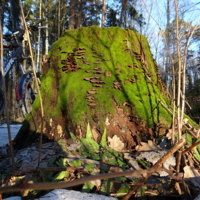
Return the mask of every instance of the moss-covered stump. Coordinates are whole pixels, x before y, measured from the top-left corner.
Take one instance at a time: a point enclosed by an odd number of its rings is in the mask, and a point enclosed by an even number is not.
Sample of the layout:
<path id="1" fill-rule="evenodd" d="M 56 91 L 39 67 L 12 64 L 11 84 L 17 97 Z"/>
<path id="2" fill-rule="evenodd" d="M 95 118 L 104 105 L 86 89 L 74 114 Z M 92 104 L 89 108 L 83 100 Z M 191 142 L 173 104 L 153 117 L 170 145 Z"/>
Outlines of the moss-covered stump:
<path id="1" fill-rule="evenodd" d="M 107 131 L 107 136 L 112 137 L 116 134 L 124 143 L 126 148 L 133 148 L 139 139 L 151 136 L 158 133 L 158 124 L 165 128 L 169 127 L 172 119 L 170 113 L 160 102 L 168 106 L 169 100 L 165 93 L 165 89 L 160 78 L 146 38 L 139 34 L 130 30 L 125 30 L 117 27 L 107 28 L 100 28 L 96 26 L 67 31 L 52 47 L 49 56 L 49 62 L 43 65 L 44 69 L 41 85 L 41 91 L 45 115 L 43 133 L 49 139 L 57 140 L 61 138 L 69 138 L 69 131 L 80 137 L 84 137 L 88 122 L 91 127 L 94 140 L 99 141 L 105 127 Z M 21 147 L 34 139 L 36 134 L 41 132 L 41 120 L 39 99 L 37 98 L 33 106 L 33 111 L 27 116 L 23 126 L 15 140 L 16 145 Z"/>

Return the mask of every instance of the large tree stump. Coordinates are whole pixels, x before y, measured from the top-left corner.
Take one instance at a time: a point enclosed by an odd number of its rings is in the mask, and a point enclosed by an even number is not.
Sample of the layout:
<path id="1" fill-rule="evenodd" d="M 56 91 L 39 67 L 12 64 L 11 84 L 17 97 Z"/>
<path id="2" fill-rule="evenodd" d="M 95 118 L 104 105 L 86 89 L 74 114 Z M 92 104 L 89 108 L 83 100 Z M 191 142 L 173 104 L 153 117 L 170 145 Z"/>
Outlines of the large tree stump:
<path id="1" fill-rule="evenodd" d="M 57 140 L 61 138 L 69 138 L 69 132 L 73 133 L 80 138 L 85 136 L 87 124 L 89 123 L 91 127 L 94 140 L 99 141 L 105 127 L 107 131 L 107 136 L 112 137 L 116 134 L 124 144 L 127 149 L 135 147 L 136 143 L 142 139 L 147 139 L 158 133 L 160 125 L 164 128 L 169 128 L 172 120 L 171 114 L 159 101 L 168 106 L 170 102 L 165 92 L 164 86 L 160 78 L 146 38 L 133 31 L 116 27 L 106 28 L 100 28 L 95 25 L 90 27 L 67 31 L 60 39 L 53 44 L 49 57 L 49 61 L 43 64 L 44 70 L 41 85 L 41 91 L 45 115 L 43 132 L 45 137 L 49 139 Z M 39 102 L 38 97 L 33 106 L 33 111 L 26 117 L 23 127 L 19 132 L 15 140 L 16 147 L 21 148 L 35 140 L 41 128 L 41 120 Z"/>

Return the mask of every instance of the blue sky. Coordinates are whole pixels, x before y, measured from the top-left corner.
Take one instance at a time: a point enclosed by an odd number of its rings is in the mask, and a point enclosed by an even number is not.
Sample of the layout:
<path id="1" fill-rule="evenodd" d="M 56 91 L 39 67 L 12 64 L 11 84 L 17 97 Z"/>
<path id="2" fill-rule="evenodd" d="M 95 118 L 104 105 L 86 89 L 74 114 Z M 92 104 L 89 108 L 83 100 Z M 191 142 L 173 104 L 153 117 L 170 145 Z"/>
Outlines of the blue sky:
<path id="1" fill-rule="evenodd" d="M 167 16 L 166 12 L 167 4 L 167 0 L 139 0 L 137 1 L 141 3 L 137 6 L 137 10 L 142 12 L 144 16 L 147 23 L 147 24 L 143 33 L 147 36 L 152 51 L 155 56 L 156 59 L 158 55 L 158 54 L 163 48 L 163 39 L 160 33 L 160 29 L 165 30 L 167 22 Z M 192 22 L 192 26 L 199 22 L 200 18 L 200 0 L 199 1 L 195 0 L 179 0 L 180 3 L 179 8 L 181 13 L 184 20 L 188 22 Z M 174 0 L 170 0 L 170 6 L 171 12 L 170 17 L 170 21 L 173 21 L 175 18 L 175 13 Z M 146 9 L 143 4 L 144 2 L 146 5 Z M 198 46 L 194 47 L 193 45 L 192 48 L 197 48 Z M 150 17 L 149 13 L 150 13 L 152 17 Z M 148 12 L 146 10 L 147 8 Z M 154 20 L 152 18 L 153 16 Z"/>

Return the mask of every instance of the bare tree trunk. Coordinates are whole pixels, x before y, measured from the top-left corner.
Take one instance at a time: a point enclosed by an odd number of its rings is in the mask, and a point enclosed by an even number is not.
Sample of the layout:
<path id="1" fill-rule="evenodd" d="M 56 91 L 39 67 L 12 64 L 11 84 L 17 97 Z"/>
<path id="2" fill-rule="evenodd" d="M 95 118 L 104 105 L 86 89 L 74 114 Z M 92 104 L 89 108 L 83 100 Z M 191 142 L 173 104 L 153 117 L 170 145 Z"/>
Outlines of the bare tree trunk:
<path id="1" fill-rule="evenodd" d="M 11 2 L 10 7 L 10 12 L 12 23 L 12 30 L 14 30 L 14 22 L 13 11 L 13 7 Z"/>
<path id="2" fill-rule="evenodd" d="M 77 22 L 77 28 L 81 28 L 82 26 L 82 0 L 81 0 L 77 1 L 78 6 L 77 4 L 78 10 L 78 15 L 76 19 L 77 20 L 76 24 Z"/>
<path id="3" fill-rule="evenodd" d="M 75 18 L 76 12 L 75 8 L 76 4 L 76 0 L 71 0 L 70 5 L 70 18 L 69 23 L 70 21 L 69 26 L 69 30 L 75 29 Z"/>
<path id="4" fill-rule="evenodd" d="M 57 35 L 58 33 L 57 38 L 61 37 L 60 36 L 60 0 L 58 0 L 58 20 L 57 18 L 58 22 L 58 28 L 57 31 L 58 29 Z"/>
<path id="5" fill-rule="evenodd" d="M 14 121 L 16 118 L 16 107 L 17 103 L 16 100 L 16 90 L 15 92 L 16 79 L 17 73 L 15 72 L 17 72 L 16 68 L 17 67 L 13 68 L 13 87 L 12 91 L 13 101 L 13 109 Z"/>
<path id="6" fill-rule="evenodd" d="M 46 35 L 45 50 L 45 55 L 48 55 L 48 50 L 49 40 L 49 36 L 48 21 L 48 0 L 45 0 L 45 10 L 46 24 Z"/>
<path id="7" fill-rule="evenodd" d="M 178 14 L 178 9 L 177 0 L 174 0 L 175 7 L 176 13 L 176 41 L 178 57 L 178 86 L 177 91 L 178 89 L 177 94 L 177 106 L 178 112 L 177 110 L 178 118 L 178 137 L 180 141 L 181 138 L 182 123 L 181 116 L 180 104 L 181 90 L 181 74 L 182 70 L 181 55 L 180 48 L 179 35 L 179 31 Z"/>
<path id="8" fill-rule="evenodd" d="M 0 13 L 1 25 L 3 28 L 4 16 L 4 12 L 5 4 L 5 0 L 1 0 L 0 3 Z"/>
<path id="9" fill-rule="evenodd" d="M 104 27 L 105 21 L 105 16 L 106 4 L 106 0 L 103 0 L 102 11 L 102 16 L 101 27 Z"/>
<path id="10" fill-rule="evenodd" d="M 166 29 L 167 31 L 166 38 L 166 42 L 169 49 L 170 43 L 170 37 L 169 32 L 170 16 L 170 7 L 169 2 L 171 1 L 167 0 L 167 25 Z M 165 72 L 165 83 L 167 87 L 167 91 L 168 93 L 168 89 L 169 83 L 168 85 L 169 75 L 169 71 L 170 59 L 168 55 L 166 56 L 166 60 L 165 67 L 166 65 Z"/>
<path id="11" fill-rule="evenodd" d="M 40 160 L 40 155 L 42 144 L 43 125 L 44 119 L 44 115 L 43 100 L 41 96 L 40 88 L 39 87 L 39 83 L 37 78 L 36 71 L 34 65 L 33 52 L 31 47 L 31 43 L 29 35 L 29 31 L 25 20 L 24 13 L 22 6 L 21 0 L 20 2 L 20 8 L 23 22 L 25 30 L 25 32 L 27 35 L 28 43 L 30 54 L 32 69 L 34 77 L 37 90 L 38 94 L 38 96 L 40 103 L 41 122 L 40 139 L 39 149 L 38 160 L 38 166 L 39 168 Z M 46 6 L 48 6 L 48 0 L 46 0 Z M 47 27 L 47 32 L 48 30 L 48 26 Z M 47 48 L 47 52 L 48 54 L 48 50 Z M 46 24 L 48 25 L 48 23 Z"/>
<path id="12" fill-rule="evenodd" d="M 192 31 L 191 30 L 191 26 L 190 28 L 189 26 L 188 37 L 184 53 L 183 66 L 182 72 L 183 70 L 182 78 L 183 82 L 182 80 L 182 106 L 181 111 L 182 109 L 181 117 L 182 121 L 184 117 L 185 103 L 185 99 L 186 83 L 186 70 L 187 62 L 188 50 L 190 42 L 194 33 L 197 28 L 199 28 L 199 24 L 200 22 L 198 22 L 198 24 L 194 27 Z"/>
<path id="13" fill-rule="evenodd" d="M 123 20 L 124 18 L 126 5 L 128 4 L 129 0 L 122 0 L 122 7 L 121 11 L 120 20 L 119 26 L 122 27 L 124 25 L 126 24 L 123 24 Z"/>
<path id="14" fill-rule="evenodd" d="M 41 39 L 41 30 L 40 26 L 41 28 L 41 23 L 39 23 L 38 38 L 37 54 L 37 63 L 36 61 L 37 65 L 36 63 L 36 69 L 39 69 L 41 72 L 40 59 L 40 53 Z M 39 9 L 39 18 L 41 19 L 42 4 L 42 0 L 40 0 Z"/>

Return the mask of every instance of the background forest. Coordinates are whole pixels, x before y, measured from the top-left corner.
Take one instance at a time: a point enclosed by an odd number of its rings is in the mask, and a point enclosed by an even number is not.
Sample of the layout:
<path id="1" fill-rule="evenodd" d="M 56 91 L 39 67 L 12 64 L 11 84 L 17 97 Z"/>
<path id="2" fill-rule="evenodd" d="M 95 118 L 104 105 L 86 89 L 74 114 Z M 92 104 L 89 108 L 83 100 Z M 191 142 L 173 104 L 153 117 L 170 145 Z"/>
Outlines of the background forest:
<path id="1" fill-rule="evenodd" d="M 125 196 L 123 200 L 129 199 L 133 194 L 137 196 L 137 192 L 154 171 L 161 171 L 160 166 L 177 151 L 181 149 L 177 154 L 177 164 L 168 163 L 174 166 L 166 171 L 172 181 L 160 182 L 161 189 L 157 188 L 157 183 L 153 184 L 163 200 L 163 194 L 174 194 L 191 199 L 199 193 L 199 182 L 197 188 L 187 186 L 184 179 L 190 178 L 190 182 L 200 176 L 198 170 L 200 157 L 198 148 L 200 129 L 194 121 L 200 124 L 200 75 L 200 23 L 199 16 L 200 2 L 195 0 L 122 0 L 0 0 L 0 20 L 3 31 L 4 39 L 17 32 L 21 34 L 21 43 L 17 43 L 21 50 L 21 54 L 14 56 L 11 68 L 3 80 L 3 87 L 2 98 L 8 104 L 0 120 L 6 116 L 8 126 L 9 144 L 5 147 L 10 149 L 10 158 L 0 157 L 0 168 L 7 173 L 7 165 L 14 172 L 15 167 L 28 174 L 27 169 L 34 168 L 30 176 L 31 184 L 44 182 L 43 189 L 61 187 L 57 181 L 67 182 L 74 184 L 73 180 L 83 177 L 77 170 L 79 166 L 84 165 L 86 174 L 93 174 L 93 169 L 99 169 L 95 173 L 103 174 L 103 181 L 94 186 L 83 179 L 83 191 L 101 191 L 109 195 L 115 187 L 115 192 Z M 34 80 L 30 78 L 34 88 L 28 87 L 29 80 L 24 78 L 22 92 L 35 91 L 38 95 L 33 105 L 33 112 L 21 113 L 22 107 L 19 101 L 33 100 L 25 95 L 17 102 L 18 83 L 26 72 L 33 72 Z M 114 169 L 113 171 L 119 173 L 133 166 L 134 170 L 147 169 L 141 179 L 127 181 L 128 188 L 124 186 L 125 181 L 124 176 L 111 184 L 108 176 L 104 177 L 105 173 L 110 173 L 114 166 L 119 166 L 121 171 Z M 151 161 L 147 159 L 152 152 L 145 157 L 144 163 L 140 162 L 132 164 L 134 153 L 142 151 L 162 151 L 157 146 L 163 138 L 164 148 L 157 162 L 153 156 Z M 36 193 L 24 177 L 25 182 L 20 182 L 17 189 L 11 186 L 0 188 L 0 200 L 2 191 L 7 187 L 15 191 L 31 189 L 25 196 L 32 195 L 36 197 L 42 193 Z M 1 65 L 3 59 L 6 65 L 17 46 L 3 46 L 1 41 Z M 22 127 L 12 142 L 9 131 L 9 119 L 23 123 Z M 57 176 L 53 171 L 34 170 L 42 166 L 44 170 L 48 167 L 63 167 Z M 92 165 L 79 160 L 80 155 L 95 161 Z M 93 165 L 96 162 L 109 164 L 109 168 Z M 120 183 L 123 190 L 118 190 L 113 183 Z M 36 72 L 44 73 L 41 80 L 37 77 Z M 15 151 L 21 151 L 14 159 L 13 146 Z M 169 189 L 163 190 L 165 182 L 170 185 Z M 146 185 L 141 191 L 141 197 L 145 194 Z M 74 160 L 67 160 L 73 152 Z M 47 182 L 56 182 L 49 187 Z M 49 153 L 48 148 L 57 150 Z M 9 44 L 7 39 L 2 43 Z M 30 145 L 38 144 L 39 148 Z M 55 143 L 45 143 L 50 140 Z M 59 151 L 55 145 L 62 148 Z M 5 164 L 6 158 L 10 164 Z M 76 147 L 70 149 L 75 143 Z M 27 153 L 22 152 L 23 147 Z M 178 191 L 173 192 L 172 187 Z M 151 169 L 149 163 L 153 163 Z M 4 75 L 4 70 L 0 71 Z M 138 157 L 134 157 L 137 162 Z"/>
<path id="2" fill-rule="evenodd" d="M 160 2 L 157 0 L 117 0 L 113 1 L 109 0 L 44 0 L 24 0 L 22 2 L 26 20 L 28 24 L 33 24 L 39 19 L 44 19 L 39 25 L 39 29 L 31 34 L 32 46 L 34 52 L 36 68 L 41 71 L 42 55 L 47 55 L 52 44 L 63 34 L 65 30 L 75 29 L 95 25 L 102 27 L 109 27 L 116 26 L 129 29 L 134 30 L 146 36 L 148 40 L 155 59 L 157 63 L 160 74 L 163 81 L 167 87 L 169 95 L 172 99 L 176 99 L 176 105 L 180 106 L 180 98 L 186 100 L 186 105 L 185 110 L 197 123 L 200 114 L 199 95 L 200 90 L 199 86 L 200 82 L 199 73 L 200 58 L 199 45 L 199 37 L 200 33 L 198 16 L 199 17 L 200 2 L 194 0 L 189 2 L 185 0 L 177 1 L 178 11 L 173 1 L 167 0 Z M 22 28 L 20 8 L 18 0 L 1 0 L 1 17 L 3 26 L 4 34 L 10 34 Z M 12 69 L 7 77 L 8 101 L 11 109 L 10 112 L 11 116 L 16 117 L 15 100 L 13 87 L 16 83 L 17 69 Z M 12 51 L 5 51 L 5 62 L 10 55 Z M 178 79 L 182 81 L 180 85 Z M 186 99 L 182 98 L 186 96 Z"/>

